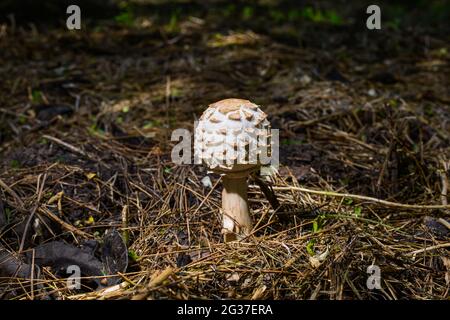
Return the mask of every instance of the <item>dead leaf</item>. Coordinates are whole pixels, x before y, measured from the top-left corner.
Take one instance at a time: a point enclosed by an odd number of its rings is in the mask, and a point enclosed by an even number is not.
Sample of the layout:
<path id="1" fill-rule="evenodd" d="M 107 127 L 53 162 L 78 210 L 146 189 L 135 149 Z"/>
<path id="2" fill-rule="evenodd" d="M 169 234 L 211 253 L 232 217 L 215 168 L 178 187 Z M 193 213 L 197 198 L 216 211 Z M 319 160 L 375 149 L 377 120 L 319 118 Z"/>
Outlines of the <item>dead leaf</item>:
<path id="1" fill-rule="evenodd" d="M 309 257 L 309 261 L 311 265 L 315 268 L 317 268 L 321 265 L 323 261 L 325 261 L 327 257 L 329 254 L 329 248 L 327 247 L 326 251 L 322 252 L 324 253 L 319 253 L 314 256 Z"/>
<path id="2" fill-rule="evenodd" d="M 262 298 L 267 288 L 265 285 L 261 285 L 263 286 L 258 287 L 253 293 L 251 300 L 257 300 Z"/>
<path id="3" fill-rule="evenodd" d="M 47 203 L 50 205 L 51 204 L 55 202 L 60 200 L 64 194 L 64 192 L 62 191 L 60 192 L 59 192 L 55 195 L 50 198 Z"/>
<path id="4" fill-rule="evenodd" d="M 236 273 L 232 273 L 232 274 L 226 277 L 227 281 L 231 282 L 235 282 L 239 281 L 240 277 L 238 273 L 234 272 Z"/>
<path id="5" fill-rule="evenodd" d="M 88 180 L 92 180 L 96 175 L 96 173 L 90 172 L 91 173 L 87 173 L 86 176 Z"/>

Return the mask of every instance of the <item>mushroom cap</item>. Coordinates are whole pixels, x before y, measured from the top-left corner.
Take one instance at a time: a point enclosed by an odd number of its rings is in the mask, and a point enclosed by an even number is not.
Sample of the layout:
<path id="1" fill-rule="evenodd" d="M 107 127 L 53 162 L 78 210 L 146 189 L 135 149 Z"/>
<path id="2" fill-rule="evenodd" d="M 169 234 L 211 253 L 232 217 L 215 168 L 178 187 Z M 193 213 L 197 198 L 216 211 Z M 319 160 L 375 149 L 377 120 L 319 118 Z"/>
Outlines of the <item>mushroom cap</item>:
<path id="1" fill-rule="evenodd" d="M 265 147 L 264 152 L 270 153 L 270 124 L 265 113 L 255 104 L 247 100 L 231 98 L 222 100 L 209 105 L 200 118 L 197 126 L 195 129 L 195 141 L 194 145 L 195 153 L 210 170 L 223 174 L 238 173 L 246 174 L 250 171 L 258 169 L 261 164 L 260 159 L 261 149 Z"/>

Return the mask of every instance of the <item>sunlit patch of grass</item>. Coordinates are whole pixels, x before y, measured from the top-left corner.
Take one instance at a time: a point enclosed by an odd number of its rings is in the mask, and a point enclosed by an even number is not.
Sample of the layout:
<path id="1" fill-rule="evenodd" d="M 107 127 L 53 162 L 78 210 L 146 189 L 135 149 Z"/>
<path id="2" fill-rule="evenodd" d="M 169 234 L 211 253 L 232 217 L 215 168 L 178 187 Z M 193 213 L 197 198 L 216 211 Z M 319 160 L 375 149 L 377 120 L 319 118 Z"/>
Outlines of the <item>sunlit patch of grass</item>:
<path id="1" fill-rule="evenodd" d="M 221 47 L 235 45 L 246 45 L 253 44 L 257 43 L 260 39 L 258 35 L 250 31 L 243 33 L 233 33 L 228 35 L 218 34 L 220 33 L 215 34 L 211 40 L 206 44 L 210 47 Z"/>

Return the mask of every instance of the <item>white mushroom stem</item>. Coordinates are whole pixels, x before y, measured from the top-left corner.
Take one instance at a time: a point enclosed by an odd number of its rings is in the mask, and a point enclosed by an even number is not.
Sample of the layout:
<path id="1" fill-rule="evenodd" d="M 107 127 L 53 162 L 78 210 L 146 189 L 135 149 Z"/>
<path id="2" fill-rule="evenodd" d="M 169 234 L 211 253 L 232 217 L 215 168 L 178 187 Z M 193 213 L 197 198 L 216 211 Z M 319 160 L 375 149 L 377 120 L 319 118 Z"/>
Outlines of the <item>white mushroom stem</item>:
<path id="1" fill-rule="evenodd" d="M 225 175 L 223 178 L 222 205 L 223 215 L 223 227 L 224 241 L 228 242 L 240 239 L 250 234 L 252 227 L 252 222 L 249 213 L 247 199 L 248 201 L 247 192 L 247 176 L 241 177 L 234 177 L 231 175 Z"/>

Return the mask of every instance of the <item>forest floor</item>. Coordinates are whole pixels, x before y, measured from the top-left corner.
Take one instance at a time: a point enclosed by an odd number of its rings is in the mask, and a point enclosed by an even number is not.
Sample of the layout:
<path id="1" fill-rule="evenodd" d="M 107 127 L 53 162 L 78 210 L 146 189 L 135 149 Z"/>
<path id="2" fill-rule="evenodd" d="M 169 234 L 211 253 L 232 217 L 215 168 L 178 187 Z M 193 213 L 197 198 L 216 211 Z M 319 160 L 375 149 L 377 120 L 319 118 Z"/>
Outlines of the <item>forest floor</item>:
<path id="1" fill-rule="evenodd" d="M 366 14 L 362 6 L 356 12 L 307 5 L 301 11 L 286 7 L 231 5 L 219 1 L 207 9 L 199 5 L 174 7 L 159 5 L 135 13 L 133 7 L 123 7 L 114 19 L 85 23 L 81 31 L 67 31 L 63 25 L 0 24 L 0 293 L 2 299 L 324 299 L 448 299 L 450 286 L 450 207 L 448 203 L 450 164 L 450 33 L 445 28 L 405 27 L 395 19 L 376 32 L 365 29 Z M 211 183 L 205 183 L 206 169 L 199 165 L 176 165 L 170 160 L 171 149 L 178 141 L 169 141 L 174 128 L 193 129 L 194 121 L 210 103 L 229 97 L 246 98 L 258 104 L 267 113 L 273 128 L 280 129 L 280 172 L 264 180 L 273 190 L 282 206 L 274 211 L 252 178 L 249 182 L 249 200 L 255 227 L 253 234 L 239 243 L 223 243 L 220 218 L 221 194 L 220 176 L 210 175 Z M 83 276 L 82 289 L 67 287 L 68 265 L 79 265 Z M 380 271 L 380 287 L 373 281 Z"/>

